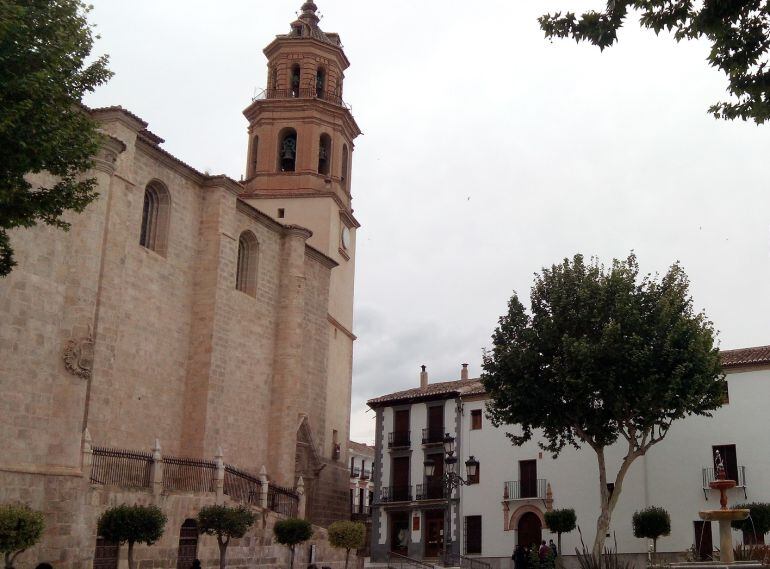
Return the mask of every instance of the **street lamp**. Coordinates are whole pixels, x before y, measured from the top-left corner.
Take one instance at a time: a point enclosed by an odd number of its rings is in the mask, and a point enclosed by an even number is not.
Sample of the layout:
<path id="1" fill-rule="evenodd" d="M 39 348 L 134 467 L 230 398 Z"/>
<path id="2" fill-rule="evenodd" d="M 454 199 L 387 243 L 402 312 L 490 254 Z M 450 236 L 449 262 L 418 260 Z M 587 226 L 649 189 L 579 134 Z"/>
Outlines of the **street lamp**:
<path id="1" fill-rule="evenodd" d="M 444 461 L 446 468 L 442 478 L 444 485 L 447 489 L 447 493 L 452 489 L 461 485 L 468 485 L 476 477 L 479 465 L 479 461 L 472 455 L 465 463 L 468 478 L 464 479 L 455 472 L 457 462 L 457 458 L 454 454 L 455 446 L 455 438 L 446 432 L 443 442 L 445 454 Z M 427 479 L 434 476 L 436 469 L 435 459 L 427 458 L 424 462 L 424 473 Z"/>

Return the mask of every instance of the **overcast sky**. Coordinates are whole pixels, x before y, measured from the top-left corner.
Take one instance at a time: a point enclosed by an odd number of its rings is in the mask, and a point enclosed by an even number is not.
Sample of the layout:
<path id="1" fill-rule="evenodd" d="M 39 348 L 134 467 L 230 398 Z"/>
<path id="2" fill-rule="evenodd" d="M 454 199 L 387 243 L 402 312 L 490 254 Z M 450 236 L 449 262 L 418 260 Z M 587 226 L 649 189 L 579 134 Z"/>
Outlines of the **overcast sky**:
<path id="1" fill-rule="evenodd" d="M 770 126 L 718 121 L 705 113 L 710 104 L 725 97 L 726 78 L 706 65 L 707 43 L 675 43 L 667 35 L 641 31 L 634 22 L 621 31 L 619 44 L 605 52 L 569 41 L 545 41 L 535 19 L 547 10 L 601 8 L 603 2 L 564 0 L 405 1 L 319 0 L 322 30 L 339 32 L 351 64 L 346 76 L 345 97 L 364 133 L 356 142 L 352 180 L 355 214 L 363 226 L 358 232 L 352 439 L 373 443 L 373 414 L 364 407 L 367 398 L 418 385 L 419 364 L 427 364 L 431 382 L 459 378 L 460 363 L 469 362 L 472 377 L 479 374 L 481 354 L 513 290 L 527 298 L 534 271 L 577 252 L 607 260 L 636 251 L 643 271 L 662 271 L 679 259 L 691 278 L 696 307 L 705 309 L 718 330 L 722 349 L 770 344 Z M 147 121 L 151 130 L 167 140 L 163 147 L 196 168 L 239 178 L 244 171 L 247 123 L 241 112 L 266 82 L 266 61 L 261 50 L 294 19 L 301 1 L 93 0 L 92 18 L 102 36 L 95 51 L 109 54 L 114 78 L 85 101 L 94 106 L 121 104 Z"/>

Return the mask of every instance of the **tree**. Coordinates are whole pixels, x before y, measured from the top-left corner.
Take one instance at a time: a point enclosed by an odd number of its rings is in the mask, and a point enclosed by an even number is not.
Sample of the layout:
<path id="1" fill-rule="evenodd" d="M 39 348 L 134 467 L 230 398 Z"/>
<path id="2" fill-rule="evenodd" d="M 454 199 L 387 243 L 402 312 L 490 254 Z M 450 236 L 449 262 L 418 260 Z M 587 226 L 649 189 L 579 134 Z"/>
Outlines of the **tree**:
<path id="1" fill-rule="evenodd" d="M 95 123 L 80 105 L 83 96 L 108 80 L 111 75 L 105 55 L 86 65 L 95 38 L 86 18 L 90 8 L 79 0 L 5 0 L 0 9 L 0 149 L 0 276 L 7 275 L 15 264 L 7 230 L 17 227 L 31 227 L 39 221 L 65 230 L 70 226 L 61 217 L 66 210 L 82 211 L 96 196 L 94 178 L 82 179 L 81 175 L 89 169 L 101 139 Z M 44 171 L 51 173 L 57 181 L 42 187 L 34 187 L 24 176 Z"/>
<path id="2" fill-rule="evenodd" d="M 233 507 L 221 505 L 205 506 L 199 512 L 197 521 L 199 533 L 216 536 L 220 554 L 220 569 L 225 569 L 226 551 L 231 539 L 241 539 L 256 520 L 256 515 L 245 506 Z"/>
<path id="3" fill-rule="evenodd" d="M 742 531 L 753 537 L 756 532 L 756 537 L 760 537 L 769 532 L 770 532 L 770 503 L 752 503 L 736 505 L 735 509 L 750 509 L 750 518 L 742 520 L 736 520 L 731 522 L 732 528 Z"/>
<path id="4" fill-rule="evenodd" d="M 562 554 L 561 534 L 568 533 L 576 529 L 576 515 L 574 509 L 556 509 L 554 510 L 545 512 L 545 521 L 547 526 L 551 532 L 557 533 L 558 555 Z"/>
<path id="5" fill-rule="evenodd" d="M 729 83 L 728 92 L 733 98 L 731 102 L 718 102 L 708 109 L 716 118 L 752 120 L 760 124 L 770 119 L 770 0 L 714 1 L 694 3 L 690 0 L 608 0 L 604 11 L 589 11 L 578 17 L 572 12 L 547 14 L 539 18 L 539 23 L 547 38 L 571 37 L 577 41 L 587 41 L 603 49 L 617 42 L 617 33 L 624 23 L 630 10 L 640 13 L 640 25 L 659 34 L 662 30 L 673 31 L 675 40 L 706 38 L 712 43 L 708 61 L 727 75 Z"/>
<path id="6" fill-rule="evenodd" d="M 12 569 L 15 559 L 39 540 L 44 530 L 44 518 L 41 512 L 33 510 L 25 505 L 0 505 L 0 551 L 5 555 L 5 569 Z"/>
<path id="7" fill-rule="evenodd" d="M 157 506 L 128 505 L 124 504 L 109 509 L 102 513 L 98 521 L 98 534 L 106 540 L 119 544 L 128 543 L 128 561 L 129 569 L 134 569 L 133 549 L 135 543 L 143 543 L 149 546 L 156 542 L 163 534 L 167 518 Z"/>
<path id="8" fill-rule="evenodd" d="M 531 314 L 527 314 L 515 293 L 493 336 L 493 351 L 484 353 L 482 382 L 490 398 L 486 412 L 495 426 L 519 424 L 514 433 L 507 433 L 515 446 L 531 440 L 537 428 L 540 447 L 557 457 L 565 446 L 592 448 L 598 461 L 600 511 L 592 554 L 600 556 L 611 517 L 622 491 L 623 481 L 632 463 L 665 437 L 673 421 L 692 414 L 707 415 L 722 403 L 725 384 L 718 351 L 714 346 L 714 329 L 703 313 L 694 313 L 686 273 L 675 263 L 662 278 L 648 275 L 640 279 L 636 257 L 632 254 L 625 260 L 615 260 L 609 269 L 594 260 L 587 264 L 580 254 L 544 270 L 536 278 L 530 294 Z M 614 492 L 609 492 L 605 448 L 622 439 L 628 448 L 614 479 Z"/>
<path id="9" fill-rule="evenodd" d="M 350 521 L 338 521 L 331 524 L 328 529 L 329 543 L 336 548 L 344 548 L 346 552 L 345 569 L 348 567 L 349 554 L 352 549 L 359 549 L 364 546 L 366 530 L 364 524 Z"/>
<path id="10" fill-rule="evenodd" d="M 653 552 L 657 554 L 657 541 L 660 536 L 669 536 L 671 529 L 671 523 L 669 514 L 663 507 L 651 506 L 640 511 L 636 511 L 633 515 L 632 519 L 633 531 L 634 536 L 638 538 L 645 538 L 653 540 Z"/>
<path id="11" fill-rule="evenodd" d="M 308 540 L 312 537 L 313 532 L 311 523 L 304 519 L 292 518 L 283 520 L 277 521 L 274 526 L 273 531 L 277 543 L 288 546 L 290 550 L 291 556 L 290 568 L 293 569 L 295 550 L 295 546 Z"/>

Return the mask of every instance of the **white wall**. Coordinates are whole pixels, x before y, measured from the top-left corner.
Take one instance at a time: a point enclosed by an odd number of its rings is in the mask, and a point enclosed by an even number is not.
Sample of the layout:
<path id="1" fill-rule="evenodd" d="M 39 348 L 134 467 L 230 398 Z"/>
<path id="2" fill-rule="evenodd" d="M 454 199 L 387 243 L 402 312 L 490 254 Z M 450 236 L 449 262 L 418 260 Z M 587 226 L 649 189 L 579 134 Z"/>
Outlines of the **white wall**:
<path id="1" fill-rule="evenodd" d="M 693 521 L 698 519 L 698 510 L 719 507 L 717 492 L 712 493 L 706 502 L 702 489 L 701 468 L 711 465 L 711 446 L 719 444 L 736 444 L 739 465 L 745 465 L 747 470 L 748 501 L 770 501 L 770 455 L 768 451 L 770 386 L 770 369 L 728 375 L 730 403 L 716 411 L 713 418 L 691 417 L 675 423 L 665 439 L 633 464 L 625 480 L 621 496 L 612 518 L 611 531 L 616 534 L 619 551 L 643 553 L 647 551 L 647 542 L 633 537 L 631 522 L 633 512 L 648 505 L 662 506 L 669 511 L 672 521 L 672 535 L 659 539 L 658 550 L 665 552 L 684 551 L 694 543 Z M 509 556 L 516 541 L 515 531 L 504 531 L 502 502 L 504 482 L 518 480 L 518 460 L 537 459 L 538 477 L 547 479 L 553 488 L 554 508 L 575 508 L 586 546 L 592 545 L 599 508 L 598 470 L 595 453 L 589 448 L 583 450 L 565 449 L 556 461 L 537 447 L 537 437 L 521 447 L 513 447 L 505 435 L 505 429 L 495 429 L 484 416 L 481 430 L 470 431 L 470 410 L 484 408 L 484 401 L 467 401 L 463 409 L 461 464 L 473 453 L 480 462 L 480 484 L 462 487 L 461 516 L 482 515 L 482 556 Z M 611 482 L 625 453 L 625 445 L 618 444 L 607 451 L 608 478 Z M 580 544 L 578 531 L 562 537 L 563 553 L 571 554 Z M 743 491 L 736 489 L 728 492 L 731 504 L 744 501 Z M 510 503 L 511 513 L 521 504 L 532 503 L 544 509 L 542 501 Z M 717 525 L 713 524 L 713 543 L 718 544 Z M 544 539 L 557 538 L 544 531 Z M 739 533 L 733 536 L 740 542 Z"/>

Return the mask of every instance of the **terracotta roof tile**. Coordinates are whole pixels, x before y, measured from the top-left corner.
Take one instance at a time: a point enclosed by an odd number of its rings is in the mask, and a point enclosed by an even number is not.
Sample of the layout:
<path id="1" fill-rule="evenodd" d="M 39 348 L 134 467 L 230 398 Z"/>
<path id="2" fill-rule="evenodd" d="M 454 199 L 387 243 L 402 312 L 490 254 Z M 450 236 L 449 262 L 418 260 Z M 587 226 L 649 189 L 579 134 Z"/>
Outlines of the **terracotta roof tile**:
<path id="1" fill-rule="evenodd" d="M 366 403 L 372 408 L 401 403 L 409 403 L 441 397 L 450 397 L 476 395 L 484 394 L 485 390 L 479 379 L 467 379 L 429 384 L 426 388 L 414 388 L 393 393 L 371 399 Z M 752 366 L 770 365 L 770 345 L 756 347 L 721 351 L 722 364 L 725 369 Z"/>
<path id="2" fill-rule="evenodd" d="M 770 364 L 770 345 L 754 347 L 721 351 L 722 363 L 723 367 L 727 369 L 739 367 Z"/>
<path id="3" fill-rule="evenodd" d="M 359 454 L 363 455 L 374 456 L 375 447 L 370 445 L 353 441 L 349 441 L 348 445 L 349 449 Z"/>

